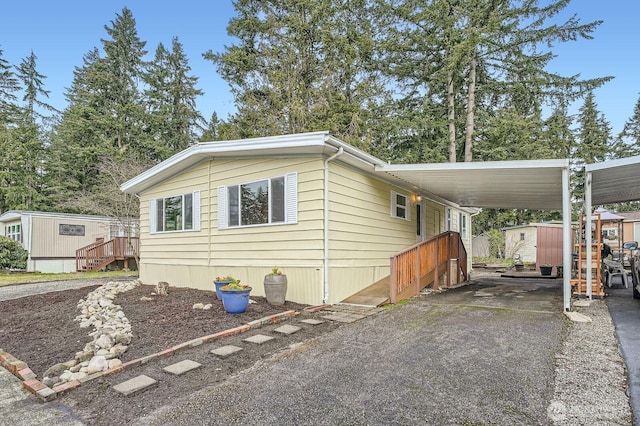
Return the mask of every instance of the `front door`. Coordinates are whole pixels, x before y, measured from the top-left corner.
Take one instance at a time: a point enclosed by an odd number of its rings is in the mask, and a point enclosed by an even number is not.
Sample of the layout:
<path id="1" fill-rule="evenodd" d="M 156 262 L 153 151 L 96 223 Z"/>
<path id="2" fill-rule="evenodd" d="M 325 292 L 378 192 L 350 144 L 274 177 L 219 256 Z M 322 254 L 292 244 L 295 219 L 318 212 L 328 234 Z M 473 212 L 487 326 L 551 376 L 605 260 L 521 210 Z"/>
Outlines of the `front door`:
<path id="1" fill-rule="evenodd" d="M 426 230 L 426 221 L 427 223 L 426 216 L 427 216 L 426 209 L 426 204 L 425 200 L 421 200 L 416 203 L 416 232 L 417 236 L 416 241 L 419 242 L 425 241 L 427 239 Z"/>

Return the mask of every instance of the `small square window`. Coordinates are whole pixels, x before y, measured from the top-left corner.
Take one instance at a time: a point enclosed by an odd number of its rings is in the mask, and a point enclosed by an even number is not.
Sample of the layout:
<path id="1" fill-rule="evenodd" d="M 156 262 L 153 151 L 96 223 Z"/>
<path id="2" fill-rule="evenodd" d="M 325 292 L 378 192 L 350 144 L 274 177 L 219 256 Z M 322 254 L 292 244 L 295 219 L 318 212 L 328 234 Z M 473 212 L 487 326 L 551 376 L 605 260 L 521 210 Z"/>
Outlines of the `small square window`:
<path id="1" fill-rule="evenodd" d="M 391 216 L 397 218 L 409 220 L 409 201 L 408 197 L 402 194 L 392 191 L 391 194 Z"/>

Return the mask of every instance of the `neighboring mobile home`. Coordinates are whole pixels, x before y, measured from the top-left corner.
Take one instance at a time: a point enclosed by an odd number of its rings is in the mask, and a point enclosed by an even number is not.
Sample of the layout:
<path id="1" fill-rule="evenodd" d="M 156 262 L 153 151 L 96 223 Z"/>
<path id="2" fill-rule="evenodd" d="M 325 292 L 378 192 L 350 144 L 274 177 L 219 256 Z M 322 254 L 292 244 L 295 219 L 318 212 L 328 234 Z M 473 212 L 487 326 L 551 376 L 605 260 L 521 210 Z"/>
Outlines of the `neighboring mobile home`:
<path id="1" fill-rule="evenodd" d="M 616 214 L 624 218 L 623 221 L 623 230 L 621 238 L 623 239 L 623 242 L 628 241 L 635 241 L 640 242 L 640 211 L 635 211 L 633 212 L 620 212 Z"/>
<path id="2" fill-rule="evenodd" d="M 429 194 L 385 173 L 376 172 L 376 167 L 386 163 L 330 136 L 325 132 L 310 133 L 232 141 L 199 143 L 177 154 L 122 185 L 122 191 L 137 194 L 140 199 L 141 251 L 140 276 L 143 282 L 150 284 L 165 280 L 171 285 L 212 290 L 215 276 L 232 275 L 253 287 L 252 295 L 263 295 L 263 277 L 276 265 L 288 276 L 287 300 L 309 304 L 336 303 L 390 274 L 390 256 L 446 230 L 459 231 L 469 254 L 471 247 L 471 215 L 476 209 L 465 209 Z"/>
<path id="3" fill-rule="evenodd" d="M 116 237 L 125 237 L 120 221 L 113 218 L 100 216 L 59 213 L 11 210 L 0 215 L 0 228 L 5 236 L 21 243 L 28 252 L 27 271 L 48 273 L 73 272 L 77 271 L 76 256 L 76 251 L 81 248 L 95 243 L 109 241 Z"/>

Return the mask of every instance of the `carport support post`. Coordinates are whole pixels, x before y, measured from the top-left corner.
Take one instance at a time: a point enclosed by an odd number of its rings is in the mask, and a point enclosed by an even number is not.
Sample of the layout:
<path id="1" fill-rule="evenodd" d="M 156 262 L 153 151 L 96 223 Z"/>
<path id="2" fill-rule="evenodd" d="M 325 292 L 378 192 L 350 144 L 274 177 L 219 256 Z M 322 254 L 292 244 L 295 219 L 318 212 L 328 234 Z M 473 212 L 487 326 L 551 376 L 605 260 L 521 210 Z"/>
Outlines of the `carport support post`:
<path id="1" fill-rule="evenodd" d="M 593 245 L 591 228 L 592 230 L 592 202 L 591 193 L 592 173 L 587 171 L 585 173 L 584 202 L 584 209 L 585 219 L 584 224 L 585 228 L 586 258 L 586 295 L 588 299 L 592 299 L 592 279 L 593 281 L 592 272 L 592 251 Z M 580 268 L 580 260 L 578 263 Z"/>
<path id="2" fill-rule="evenodd" d="M 569 184 L 569 168 L 568 165 L 562 169 L 563 207 L 563 291 L 563 305 L 565 311 L 569 311 L 571 307 L 571 286 L 570 282 L 571 276 L 572 244 L 571 235 L 571 217 L 572 213 L 571 206 L 571 196 Z"/>

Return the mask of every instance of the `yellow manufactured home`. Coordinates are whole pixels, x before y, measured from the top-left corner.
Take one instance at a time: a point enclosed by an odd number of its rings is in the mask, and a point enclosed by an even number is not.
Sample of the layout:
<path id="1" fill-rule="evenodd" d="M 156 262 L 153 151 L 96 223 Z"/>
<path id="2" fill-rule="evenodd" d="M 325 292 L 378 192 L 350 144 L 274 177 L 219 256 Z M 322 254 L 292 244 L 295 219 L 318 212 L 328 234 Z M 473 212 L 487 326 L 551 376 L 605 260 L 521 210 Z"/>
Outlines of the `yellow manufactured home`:
<path id="1" fill-rule="evenodd" d="M 434 196 L 399 179 L 375 170 L 385 162 L 321 132 L 232 141 L 199 143 L 177 154 L 122 185 L 122 191 L 138 194 L 140 201 L 140 278 L 148 284 L 164 281 L 176 286 L 185 286 L 212 290 L 215 276 L 233 275 L 253 287 L 252 295 L 263 296 L 263 278 L 276 264 L 288 277 L 287 300 L 309 304 L 336 303 L 390 274 L 390 256 L 445 230 L 459 231 L 470 251 L 472 210 L 463 208 Z"/>
<path id="2" fill-rule="evenodd" d="M 64 213 L 11 210 L 0 215 L 0 228 L 5 236 L 21 243 L 28 253 L 27 271 L 48 273 L 73 272 L 77 271 L 77 250 L 97 242 L 109 241 L 116 237 L 124 235 L 120 221 L 110 217 Z"/>

